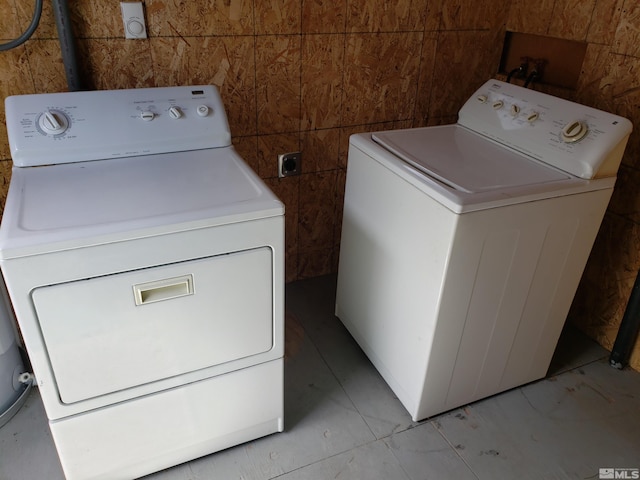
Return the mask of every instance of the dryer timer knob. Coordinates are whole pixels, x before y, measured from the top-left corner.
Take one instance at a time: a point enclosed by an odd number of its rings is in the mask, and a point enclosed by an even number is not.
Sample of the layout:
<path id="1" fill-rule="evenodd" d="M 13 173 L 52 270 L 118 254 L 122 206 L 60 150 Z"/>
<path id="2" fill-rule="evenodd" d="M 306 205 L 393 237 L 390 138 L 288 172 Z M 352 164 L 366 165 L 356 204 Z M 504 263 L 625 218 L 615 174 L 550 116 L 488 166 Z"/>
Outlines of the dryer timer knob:
<path id="1" fill-rule="evenodd" d="M 202 117 L 205 117 L 209 115 L 210 109 L 208 106 L 204 105 L 199 105 L 197 108 L 197 114 Z"/>
<path id="2" fill-rule="evenodd" d="M 42 133 L 52 136 L 62 135 L 68 128 L 70 123 L 65 114 L 57 110 L 48 110 L 43 112 L 38 119 L 38 125 Z"/>

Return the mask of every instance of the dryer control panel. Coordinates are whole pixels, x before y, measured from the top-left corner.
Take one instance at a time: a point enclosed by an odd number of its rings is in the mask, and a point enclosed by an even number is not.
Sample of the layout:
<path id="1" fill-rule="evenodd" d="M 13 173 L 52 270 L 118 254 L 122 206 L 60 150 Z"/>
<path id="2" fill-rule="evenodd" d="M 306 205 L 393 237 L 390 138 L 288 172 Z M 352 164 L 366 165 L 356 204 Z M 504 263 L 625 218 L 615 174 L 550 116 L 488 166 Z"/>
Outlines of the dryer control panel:
<path id="1" fill-rule="evenodd" d="M 489 80 L 465 104 L 460 111 L 458 123 L 501 144 L 528 155 L 576 176 L 587 179 L 616 175 L 632 126 L 630 121 L 622 117 L 540 92 L 496 80 Z"/>
<path id="2" fill-rule="evenodd" d="M 145 155 L 231 146 L 231 137 L 224 107 L 217 89 L 213 86 L 183 86 L 105 91 L 90 91 L 10 96 L 5 101 L 8 136 L 14 166 L 23 167 Z"/>

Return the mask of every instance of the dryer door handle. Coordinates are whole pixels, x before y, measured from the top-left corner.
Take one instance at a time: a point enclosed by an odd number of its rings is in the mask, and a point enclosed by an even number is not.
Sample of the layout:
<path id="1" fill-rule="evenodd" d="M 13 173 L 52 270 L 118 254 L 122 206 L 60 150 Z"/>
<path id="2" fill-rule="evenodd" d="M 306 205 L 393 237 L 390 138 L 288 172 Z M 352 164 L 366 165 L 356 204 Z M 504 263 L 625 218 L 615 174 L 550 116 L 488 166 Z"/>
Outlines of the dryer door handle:
<path id="1" fill-rule="evenodd" d="M 194 294 L 193 279 L 193 275 L 187 275 L 134 285 L 133 288 L 135 304 L 139 306 L 160 301 L 172 299 Z"/>

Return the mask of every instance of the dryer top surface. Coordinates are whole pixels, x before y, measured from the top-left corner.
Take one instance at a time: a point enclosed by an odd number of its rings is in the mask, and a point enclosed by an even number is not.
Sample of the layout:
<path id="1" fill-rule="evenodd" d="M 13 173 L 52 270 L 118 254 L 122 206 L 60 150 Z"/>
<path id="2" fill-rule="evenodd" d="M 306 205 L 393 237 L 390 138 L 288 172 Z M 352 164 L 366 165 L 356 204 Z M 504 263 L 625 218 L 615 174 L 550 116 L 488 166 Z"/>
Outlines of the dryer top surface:
<path id="1" fill-rule="evenodd" d="M 14 168 L 0 233 L 0 259 L 32 253 L 41 253 L 62 248 L 73 248 L 89 244 L 124 240 L 142 235 L 167 233 L 184 229 L 230 223 L 283 214 L 284 209 L 279 201 L 231 147 L 66 164 L 31 168 Z"/>

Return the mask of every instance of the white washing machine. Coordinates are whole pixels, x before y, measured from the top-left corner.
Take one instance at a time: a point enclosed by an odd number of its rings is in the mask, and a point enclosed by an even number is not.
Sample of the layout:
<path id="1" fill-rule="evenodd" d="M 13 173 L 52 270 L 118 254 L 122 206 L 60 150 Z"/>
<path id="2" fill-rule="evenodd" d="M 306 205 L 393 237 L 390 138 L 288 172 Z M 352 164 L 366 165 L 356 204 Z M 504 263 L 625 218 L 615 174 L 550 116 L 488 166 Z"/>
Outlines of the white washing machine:
<path id="1" fill-rule="evenodd" d="M 540 378 L 545 375 L 615 183 L 615 177 L 632 125 L 624 118 L 493 79 L 481 87 L 460 110 L 458 123 L 453 125 L 353 135 L 350 142 L 335 312 L 416 421 Z"/>
<path id="2" fill-rule="evenodd" d="M 0 264 L 33 368 L 65 475 L 69 479 L 131 479 L 283 429 L 283 388 L 284 206 L 234 151 L 222 101 L 214 86 L 195 86 L 14 96 L 6 99 L 7 126 L 14 167 L 0 231 Z"/>

